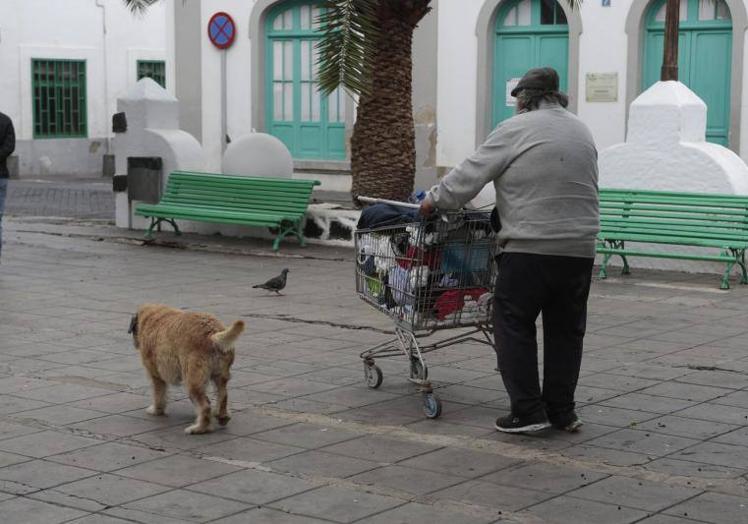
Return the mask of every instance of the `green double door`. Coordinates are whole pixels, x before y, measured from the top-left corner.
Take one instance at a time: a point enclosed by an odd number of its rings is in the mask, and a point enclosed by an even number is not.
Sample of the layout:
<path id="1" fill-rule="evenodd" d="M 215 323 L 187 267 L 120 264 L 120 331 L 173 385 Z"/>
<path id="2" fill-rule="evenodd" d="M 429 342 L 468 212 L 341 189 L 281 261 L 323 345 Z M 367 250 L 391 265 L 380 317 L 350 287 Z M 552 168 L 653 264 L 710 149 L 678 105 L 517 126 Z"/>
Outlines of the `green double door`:
<path id="1" fill-rule="evenodd" d="M 696 93 L 707 104 L 707 141 L 729 146 L 731 89 L 732 24 L 728 7 L 723 0 L 681 0 L 681 10 L 679 40 L 679 80 Z M 658 0 L 651 6 L 646 19 L 645 47 L 642 80 L 643 91 L 659 80 L 663 56 L 664 34 L 664 14 L 665 0 Z"/>
<path id="2" fill-rule="evenodd" d="M 550 66 L 558 71 L 560 78 L 560 89 L 565 92 L 568 88 L 569 41 L 567 20 L 563 10 L 556 0 L 516 0 L 504 3 L 497 15 L 496 34 L 494 51 L 493 102 L 493 126 L 514 115 L 516 111 L 515 100 L 510 96 L 511 89 L 529 68 Z"/>

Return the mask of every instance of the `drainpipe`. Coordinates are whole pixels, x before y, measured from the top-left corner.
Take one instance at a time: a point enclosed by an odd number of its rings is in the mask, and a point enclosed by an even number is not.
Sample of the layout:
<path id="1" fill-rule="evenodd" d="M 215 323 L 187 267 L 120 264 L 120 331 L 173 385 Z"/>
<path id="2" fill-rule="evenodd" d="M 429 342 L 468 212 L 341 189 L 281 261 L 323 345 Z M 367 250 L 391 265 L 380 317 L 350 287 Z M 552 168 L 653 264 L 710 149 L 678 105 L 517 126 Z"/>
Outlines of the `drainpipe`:
<path id="1" fill-rule="evenodd" d="M 109 117 L 109 94 L 108 55 L 108 48 L 107 44 L 108 40 L 108 32 L 106 16 L 106 7 L 105 0 L 95 0 L 95 5 L 101 9 L 102 15 L 103 49 L 104 92 L 105 110 L 105 123 Z M 106 154 L 111 154 L 111 138 L 108 124 L 105 129 L 106 137 Z"/>

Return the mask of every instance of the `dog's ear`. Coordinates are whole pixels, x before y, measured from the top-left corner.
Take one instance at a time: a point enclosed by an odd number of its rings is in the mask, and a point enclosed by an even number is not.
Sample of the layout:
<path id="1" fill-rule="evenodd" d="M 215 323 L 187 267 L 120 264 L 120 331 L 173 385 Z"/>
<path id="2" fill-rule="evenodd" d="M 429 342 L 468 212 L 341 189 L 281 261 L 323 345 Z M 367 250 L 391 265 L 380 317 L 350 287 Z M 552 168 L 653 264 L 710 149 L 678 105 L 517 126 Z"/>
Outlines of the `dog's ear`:
<path id="1" fill-rule="evenodd" d="M 138 316 L 134 314 L 131 318 L 130 325 L 129 324 L 128 334 L 133 334 L 135 337 L 138 333 Z"/>

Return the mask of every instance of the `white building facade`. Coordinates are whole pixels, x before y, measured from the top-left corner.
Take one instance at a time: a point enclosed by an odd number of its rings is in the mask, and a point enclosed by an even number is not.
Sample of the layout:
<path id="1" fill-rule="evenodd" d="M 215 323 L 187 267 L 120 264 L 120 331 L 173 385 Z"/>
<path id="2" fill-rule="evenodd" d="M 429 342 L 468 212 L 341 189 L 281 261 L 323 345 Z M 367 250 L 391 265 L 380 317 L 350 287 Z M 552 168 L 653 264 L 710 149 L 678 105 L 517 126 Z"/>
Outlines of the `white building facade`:
<path id="1" fill-rule="evenodd" d="M 564 0 L 432 0 L 433 10 L 421 23 L 414 37 L 414 117 L 417 139 L 417 185 L 422 189 L 473 151 L 496 124 L 514 113 L 513 101 L 506 92 L 529 67 L 551 65 L 560 71 L 564 91 L 570 95 L 570 108 L 590 126 L 600 149 L 625 141 L 628 105 L 659 78 L 663 42 L 664 0 L 585 0 L 580 10 L 571 10 Z M 191 0 L 171 4 L 170 34 L 176 69 L 176 96 L 181 100 L 181 127 L 201 140 L 210 170 L 219 170 L 226 134 L 233 138 L 256 130 L 271 133 L 282 139 L 293 153 L 298 176 L 316 176 L 330 189 L 346 189 L 345 177 L 336 177 L 348 170 L 348 142 L 355 116 L 354 103 L 343 94 L 326 101 L 314 95 L 313 41 L 320 35 L 313 21 L 321 2 L 310 0 Z M 748 160 L 748 122 L 745 71 L 746 0 L 681 0 L 680 79 L 705 101 L 709 109 L 707 139 L 726 146 Z M 208 21 L 218 12 L 228 13 L 235 21 L 236 41 L 227 51 L 214 47 L 208 39 Z"/>
<path id="2" fill-rule="evenodd" d="M 132 16 L 120 0 L 5 0 L 0 3 L 0 110 L 12 117 L 17 131 L 21 176 L 44 174 L 101 174 L 103 156 L 108 154 L 115 101 L 143 75 L 154 77 L 180 100 L 180 126 L 202 142 L 208 170 L 219 171 L 227 139 L 258 130 L 276 135 L 292 150 L 298 175 L 320 178 L 328 189 L 347 189 L 350 151 L 348 145 L 355 117 L 354 102 L 342 92 L 326 100 L 315 93 L 314 41 L 320 37 L 315 22 L 320 0 L 165 0 L 152 6 L 145 16 Z M 664 0 L 587 0 L 574 12 L 561 0 L 432 0 L 433 10 L 420 24 L 414 39 L 414 117 L 417 141 L 417 186 L 422 188 L 470 154 L 496 124 L 515 110 L 506 92 L 526 68 L 550 64 L 561 72 L 563 88 L 570 94 L 570 108 L 590 125 L 600 150 L 625 140 L 628 105 L 658 78 L 662 49 Z M 680 79 L 708 104 L 708 140 L 726 146 L 748 160 L 748 104 L 745 59 L 748 0 L 681 0 Z M 235 24 L 235 42 L 227 50 L 217 49 L 208 39 L 208 23 L 217 12 L 229 13 Z"/>
<path id="3" fill-rule="evenodd" d="M 96 176 L 102 174 L 104 156 L 110 152 L 112 116 L 116 108 L 116 99 L 143 76 L 149 76 L 173 91 L 174 83 L 173 62 L 167 55 L 167 13 L 171 13 L 168 5 L 156 5 L 144 16 L 132 16 L 120 0 L 3 0 L 0 4 L 0 110 L 12 118 L 16 130 L 19 171 L 21 176 L 56 175 Z"/>
<path id="4" fill-rule="evenodd" d="M 437 160 L 440 165 L 453 165 L 472 150 L 507 113 L 506 89 L 526 66 L 552 65 L 560 71 L 563 87 L 570 96 L 570 106 L 591 128 L 600 150 L 625 140 L 628 107 L 635 98 L 659 79 L 664 25 L 664 0 L 605 0 L 585 1 L 581 9 L 574 12 L 561 0 L 557 8 L 564 14 L 553 22 L 548 15 L 550 2 L 543 0 L 462 0 L 454 3 L 447 0 L 439 4 L 438 139 Z M 707 140 L 729 147 L 747 160 L 748 146 L 744 78 L 746 7 L 744 0 L 681 0 L 680 79 L 706 102 L 709 110 Z"/>

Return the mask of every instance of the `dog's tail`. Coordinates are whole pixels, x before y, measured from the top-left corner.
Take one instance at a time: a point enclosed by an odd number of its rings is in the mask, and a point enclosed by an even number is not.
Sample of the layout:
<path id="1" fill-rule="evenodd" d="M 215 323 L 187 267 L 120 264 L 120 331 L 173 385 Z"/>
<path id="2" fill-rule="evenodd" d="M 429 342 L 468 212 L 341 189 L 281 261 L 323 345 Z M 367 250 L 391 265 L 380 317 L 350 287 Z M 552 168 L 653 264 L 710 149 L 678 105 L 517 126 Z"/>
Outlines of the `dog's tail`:
<path id="1" fill-rule="evenodd" d="M 215 333 L 210 338 L 224 351 L 228 350 L 238 338 L 244 330 L 245 326 L 244 322 L 240 320 L 237 320 L 226 330 Z"/>

